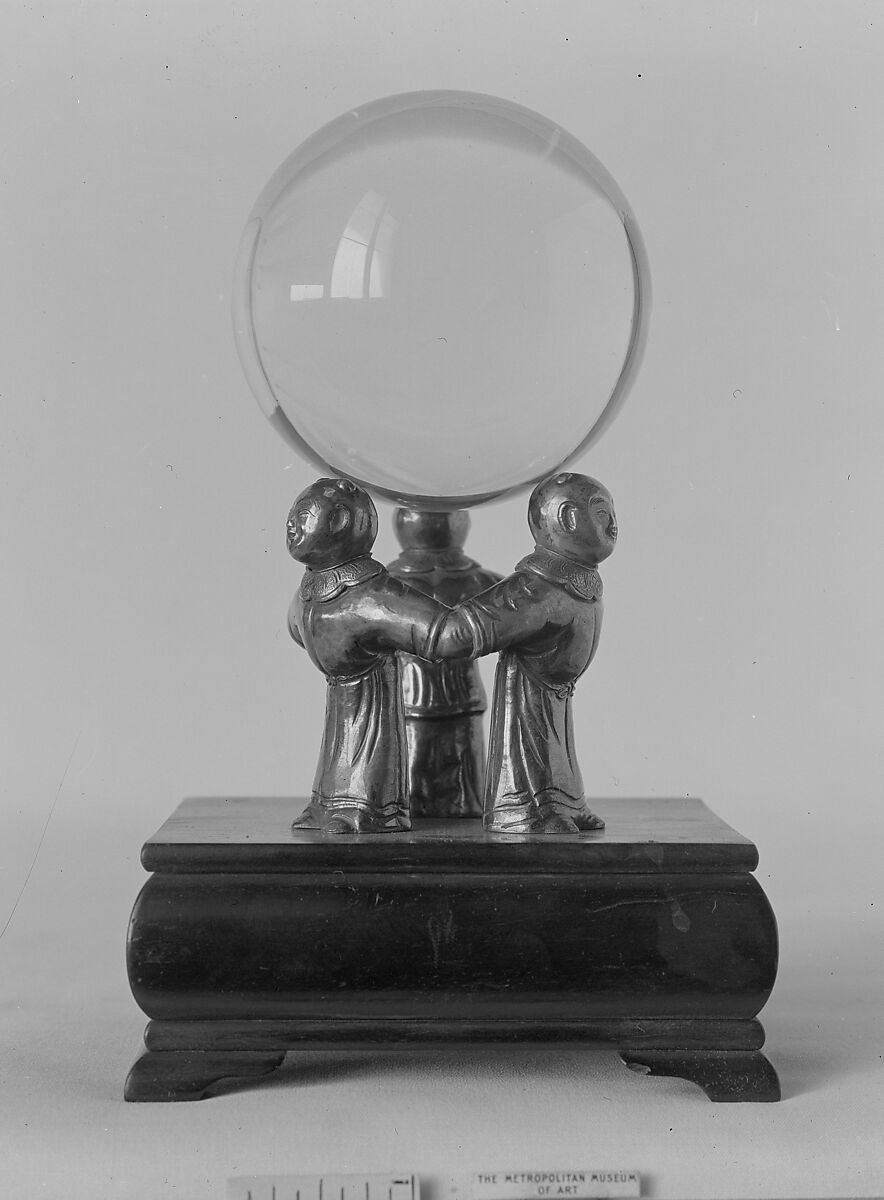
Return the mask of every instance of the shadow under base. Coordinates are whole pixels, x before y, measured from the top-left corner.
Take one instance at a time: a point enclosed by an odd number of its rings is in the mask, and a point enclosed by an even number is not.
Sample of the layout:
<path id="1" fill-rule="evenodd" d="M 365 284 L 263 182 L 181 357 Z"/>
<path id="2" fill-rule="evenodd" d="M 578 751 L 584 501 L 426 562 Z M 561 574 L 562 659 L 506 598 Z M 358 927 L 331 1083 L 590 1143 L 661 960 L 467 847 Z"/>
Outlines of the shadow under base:
<path id="1" fill-rule="evenodd" d="M 126 1080 L 125 1099 L 139 1101 L 198 1100 L 230 1081 L 251 1080 L 275 1070 L 289 1051 L 367 1050 L 485 1042 L 613 1045 L 633 1070 L 690 1079 L 715 1101 L 779 1100 L 779 1080 L 761 1050 L 765 1036 L 756 1016 L 773 988 L 777 961 L 776 925 L 769 903 L 755 877 L 757 851 L 697 800 L 620 800 L 597 803 L 607 828 L 578 836 L 489 835 L 477 820 L 417 821 L 411 834 L 328 837 L 289 829 L 302 800 L 207 798 L 185 801 L 143 849 L 142 862 L 151 874 L 135 905 L 129 930 L 128 967 L 133 996 L 149 1018 L 144 1051 Z"/>

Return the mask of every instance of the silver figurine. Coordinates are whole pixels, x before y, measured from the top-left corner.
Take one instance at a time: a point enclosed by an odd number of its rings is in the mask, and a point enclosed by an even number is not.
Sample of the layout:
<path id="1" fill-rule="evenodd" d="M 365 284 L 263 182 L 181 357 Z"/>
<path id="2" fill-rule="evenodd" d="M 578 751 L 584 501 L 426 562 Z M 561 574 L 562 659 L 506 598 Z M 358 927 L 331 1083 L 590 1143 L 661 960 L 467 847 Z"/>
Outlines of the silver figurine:
<path id="1" fill-rule="evenodd" d="M 534 551 L 519 562 L 512 574 L 481 595 L 458 606 L 443 623 L 431 650 L 434 656 L 455 659 L 500 651 L 493 698 L 489 756 L 484 793 L 484 823 L 487 830 L 503 833 L 569 834 L 604 828 L 604 821 L 588 808 L 574 744 L 571 702 L 575 684 L 592 660 L 598 644 L 602 619 L 602 583 L 596 567 L 613 552 L 618 534 L 611 493 L 594 479 L 576 473 L 561 473 L 538 484 L 529 500 L 528 523 L 536 543 Z"/>
<path id="2" fill-rule="evenodd" d="M 377 532 L 377 510 L 368 494 L 347 479 L 320 479 L 299 495 L 287 519 L 288 552 L 307 569 L 289 609 L 288 629 L 328 681 L 324 734 L 310 803 L 294 823 L 294 828 L 316 828 L 328 833 L 388 833 L 411 828 L 407 776 L 406 741 L 398 651 L 424 656 L 447 609 L 389 574 L 370 554 Z"/>
<path id="3" fill-rule="evenodd" d="M 470 660 L 429 663 L 413 655 L 401 654 L 403 699 L 407 747 L 410 804 L 412 816 L 436 818 L 481 816 L 485 758 L 483 716 L 488 703 L 476 663 Z M 493 585 L 501 576 L 483 568 L 464 553 L 463 546 L 471 523 L 467 511 L 432 512 L 398 508 L 393 523 L 403 551 L 388 567 L 391 574 L 450 608 Z"/>

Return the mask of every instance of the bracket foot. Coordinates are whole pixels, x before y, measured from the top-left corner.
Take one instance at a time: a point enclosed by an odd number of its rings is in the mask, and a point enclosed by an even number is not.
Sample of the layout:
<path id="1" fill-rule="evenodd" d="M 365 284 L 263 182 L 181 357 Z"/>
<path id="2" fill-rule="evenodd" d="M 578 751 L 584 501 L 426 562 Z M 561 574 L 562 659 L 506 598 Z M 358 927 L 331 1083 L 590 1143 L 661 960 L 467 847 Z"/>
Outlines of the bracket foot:
<path id="1" fill-rule="evenodd" d="M 781 1099 L 780 1084 L 775 1070 L 764 1054 L 758 1051 L 728 1050 L 658 1050 L 620 1049 L 620 1057 L 629 1068 L 652 1075 L 681 1078 L 697 1084 L 713 1102 L 773 1102 Z"/>
<path id="2" fill-rule="evenodd" d="M 124 1091 L 125 1100 L 135 1102 L 151 1102 L 190 1101 L 203 1099 L 222 1082 L 247 1080 L 267 1075 L 281 1065 L 285 1057 L 285 1053 L 247 1052 L 225 1052 L 178 1050 L 159 1051 L 146 1050 L 134 1064 L 126 1080 Z"/>

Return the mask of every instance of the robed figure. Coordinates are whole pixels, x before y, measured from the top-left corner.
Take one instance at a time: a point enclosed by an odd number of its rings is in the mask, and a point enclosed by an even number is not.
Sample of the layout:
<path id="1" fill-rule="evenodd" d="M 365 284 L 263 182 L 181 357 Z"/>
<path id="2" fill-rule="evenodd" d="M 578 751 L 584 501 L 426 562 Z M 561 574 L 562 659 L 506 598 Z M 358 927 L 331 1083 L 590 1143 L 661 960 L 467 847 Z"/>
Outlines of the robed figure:
<path id="1" fill-rule="evenodd" d="M 511 575 L 481 595 L 458 606 L 439 630 L 434 652 L 444 658 L 470 657 L 500 651 L 493 701 L 489 755 L 484 791 L 485 827 L 496 832 L 572 833 L 603 828 L 605 823 L 588 806 L 575 750 L 571 706 L 574 685 L 592 661 L 598 644 L 602 617 L 602 584 L 595 566 L 613 551 L 617 534 L 613 503 L 605 487 L 585 476 L 564 472 L 537 486 L 529 503 L 529 524 L 536 541 L 535 551 L 522 560 Z"/>
<path id="2" fill-rule="evenodd" d="M 329 833 L 384 833 L 410 829 L 410 816 L 404 716 L 398 651 L 426 655 L 426 645 L 447 609 L 393 577 L 369 554 L 377 532 L 377 514 L 368 494 L 349 481 L 322 479 L 303 492 L 294 503 L 287 525 L 288 551 L 308 568 L 289 609 L 288 630 L 324 674 L 328 684 L 323 739 L 310 803 L 294 824 L 296 828 L 317 828 Z"/>
<path id="3" fill-rule="evenodd" d="M 483 721 L 487 700 L 477 664 L 472 659 L 429 663 L 411 653 L 400 654 L 408 763 L 410 800 L 412 816 L 437 818 L 481 816 L 485 758 Z M 395 515 L 395 529 L 403 551 L 388 567 L 392 575 L 450 608 L 493 585 L 500 577 L 464 554 L 463 546 L 469 529 L 469 514 L 464 510 L 437 512 L 399 508 Z"/>

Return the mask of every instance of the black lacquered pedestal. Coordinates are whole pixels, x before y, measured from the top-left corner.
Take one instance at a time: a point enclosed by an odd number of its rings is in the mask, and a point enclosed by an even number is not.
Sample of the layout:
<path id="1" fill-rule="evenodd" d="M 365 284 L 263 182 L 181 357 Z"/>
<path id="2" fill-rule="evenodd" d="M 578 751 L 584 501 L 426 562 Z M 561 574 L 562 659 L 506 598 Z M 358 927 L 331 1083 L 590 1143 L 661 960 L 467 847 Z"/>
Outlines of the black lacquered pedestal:
<path id="1" fill-rule="evenodd" d="M 135 905 L 129 931 L 128 966 L 133 995 L 148 1017 L 146 1049 L 126 1079 L 127 1100 L 197 1100 L 221 1082 L 265 1075 L 281 1063 L 287 1051 L 382 1048 L 467 1042 L 613 1043 L 626 1063 L 651 1073 L 692 1079 L 715 1101 L 777 1100 L 777 1075 L 761 1051 L 765 1035 L 756 1017 L 774 985 L 777 957 L 776 921 L 754 875 L 757 850 L 696 800 L 620 800 L 598 805 L 607 829 L 577 837 L 489 835 L 473 820 L 417 822 L 412 834 L 329 837 L 288 828 L 303 803 L 277 799 L 200 799 L 185 801 L 143 849 L 142 862 L 151 875 Z"/>

